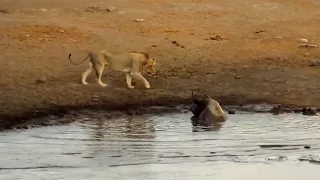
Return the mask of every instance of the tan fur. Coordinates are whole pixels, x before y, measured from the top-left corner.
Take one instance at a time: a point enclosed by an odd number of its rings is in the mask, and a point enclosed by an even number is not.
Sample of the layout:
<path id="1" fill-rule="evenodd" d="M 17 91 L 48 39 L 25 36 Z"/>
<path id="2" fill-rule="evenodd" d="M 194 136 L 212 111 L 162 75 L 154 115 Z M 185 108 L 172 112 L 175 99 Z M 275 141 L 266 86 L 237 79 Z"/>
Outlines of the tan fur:
<path id="1" fill-rule="evenodd" d="M 82 74 L 82 84 L 87 85 L 86 79 L 89 74 L 94 70 L 96 75 L 96 79 L 99 85 L 104 87 L 108 86 L 100 80 L 105 66 L 108 66 L 114 70 L 124 72 L 126 73 L 126 81 L 128 88 L 132 89 L 135 87 L 131 85 L 132 78 L 135 78 L 140 81 L 144 84 L 145 88 L 150 88 L 150 84 L 142 75 L 142 73 L 147 73 L 150 75 L 155 75 L 155 70 L 156 60 L 149 57 L 148 53 L 138 52 L 120 53 L 118 54 L 102 50 L 98 52 L 92 51 L 88 53 L 87 57 L 81 62 L 77 64 L 74 64 L 71 59 L 71 54 L 69 54 L 69 59 L 72 64 L 77 65 L 81 64 L 89 58 L 90 58 L 89 67 Z"/>
<path id="2" fill-rule="evenodd" d="M 199 116 L 199 120 L 203 122 L 222 122 L 226 120 L 227 118 L 227 116 L 223 109 L 221 107 L 219 103 L 215 100 L 206 95 L 206 104 L 207 104 L 205 108 L 200 114 Z"/>

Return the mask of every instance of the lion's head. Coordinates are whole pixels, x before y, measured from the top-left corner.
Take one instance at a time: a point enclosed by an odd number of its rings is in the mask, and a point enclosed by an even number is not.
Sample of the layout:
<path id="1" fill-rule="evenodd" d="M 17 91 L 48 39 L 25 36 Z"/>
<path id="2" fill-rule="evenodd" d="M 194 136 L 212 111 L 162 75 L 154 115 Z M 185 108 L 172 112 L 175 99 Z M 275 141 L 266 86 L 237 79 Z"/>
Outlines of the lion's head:
<path id="1" fill-rule="evenodd" d="M 156 60 L 157 59 L 153 58 L 148 57 L 147 60 L 146 59 L 143 63 L 143 72 L 149 73 L 147 74 L 151 76 L 155 75 L 156 71 L 156 67 L 155 69 L 156 64 Z"/>

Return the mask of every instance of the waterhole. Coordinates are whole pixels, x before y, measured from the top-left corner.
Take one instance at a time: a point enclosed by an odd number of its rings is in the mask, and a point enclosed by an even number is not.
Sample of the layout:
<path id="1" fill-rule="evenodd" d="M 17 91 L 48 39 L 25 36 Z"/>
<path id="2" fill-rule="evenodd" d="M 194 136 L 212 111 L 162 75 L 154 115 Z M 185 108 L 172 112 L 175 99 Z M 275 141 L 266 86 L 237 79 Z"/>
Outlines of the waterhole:
<path id="1" fill-rule="evenodd" d="M 222 124 L 217 124 L 210 128 L 193 127 L 190 121 L 191 113 L 184 113 L 153 115 L 130 116 L 115 118 L 107 118 L 99 113 L 94 117 L 79 116 L 77 121 L 69 125 L 44 127 L 0 133 L 0 180 L 21 179 L 25 180 L 62 179 L 74 180 L 85 179 L 131 180 L 152 179 L 171 180 L 204 179 L 239 180 L 267 180 L 274 179 L 283 180 L 314 179 L 318 178 L 320 145 L 320 116 L 305 116 L 294 114 L 273 115 L 264 113 L 238 113 L 229 115 L 229 119 Z"/>

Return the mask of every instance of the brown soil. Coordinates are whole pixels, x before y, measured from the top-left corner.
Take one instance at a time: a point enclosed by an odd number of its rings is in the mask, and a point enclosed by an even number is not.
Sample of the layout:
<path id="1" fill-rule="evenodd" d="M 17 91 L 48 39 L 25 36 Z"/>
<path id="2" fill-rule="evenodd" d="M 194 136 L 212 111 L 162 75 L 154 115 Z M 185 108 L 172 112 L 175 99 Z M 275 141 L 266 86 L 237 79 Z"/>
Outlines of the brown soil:
<path id="1" fill-rule="evenodd" d="M 299 38 L 308 39 L 310 44 L 318 45 L 320 1 L 314 0 L 289 1 L 271 0 L 214 0 L 126 0 L 108 1 L 86 0 L 44 1 L 40 0 L 18 1 L 2 0 L 0 4 L 0 32 L 2 53 L 0 53 L 0 129 L 9 128 L 30 118 L 49 112 L 89 107 L 95 107 L 116 109 L 121 108 L 128 109 L 135 105 L 174 105 L 188 102 L 192 90 L 199 94 L 208 93 L 223 104 L 240 104 L 266 102 L 304 106 L 313 106 L 320 107 L 320 67 L 309 66 L 309 60 L 319 57 L 319 47 L 297 47 Z M 81 73 L 87 68 L 87 63 L 77 66 L 70 65 L 67 57 L 70 52 L 79 61 L 85 57 L 86 49 L 102 49 L 121 52 L 136 51 L 145 51 L 158 60 L 158 74 L 156 79 L 148 78 L 152 89 L 146 90 L 138 81 L 134 90 L 127 89 L 124 74 L 109 69 L 105 71 L 104 81 L 110 86 L 102 89 L 94 80 L 93 73 L 87 80 L 91 83 L 87 86 L 80 84 Z M 108 11 L 109 6 L 116 6 L 116 10 Z M 140 22 L 134 21 L 141 18 L 146 21 Z M 44 79 L 45 83 L 39 83 L 39 79 Z"/>

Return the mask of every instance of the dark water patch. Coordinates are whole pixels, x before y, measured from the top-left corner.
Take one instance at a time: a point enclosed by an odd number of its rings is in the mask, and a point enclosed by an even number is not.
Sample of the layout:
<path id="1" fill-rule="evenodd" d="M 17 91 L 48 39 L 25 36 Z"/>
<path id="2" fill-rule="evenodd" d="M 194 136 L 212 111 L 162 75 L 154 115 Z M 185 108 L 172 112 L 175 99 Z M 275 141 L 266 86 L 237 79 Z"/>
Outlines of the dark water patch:
<path id="1" fill-rule="evenodd" d="M 154 164 L 152 163 L 142 162 L 144 163 L 133 163 L 119 164 L 110 165 L 110 167 L 114 167 L 129 166 L 136 166 L 143 165 Z"/>
<path id="2" fill-rule="evenodd" d="M 81 158 L 90 159 L 95 158 L 92 156 L 86 156 Z"/>
<path id="3" fill-rule="evenodd" d="M 269 145 L 258 145 L 262 148 L 274 148 L 289 147 L 294 147 L 299 146 L 304 147 L 308 145 L 300 145 L 296 144 L 290 145 L 276 144 L 271 144 Z"/>
<path id="4" fill-rule="evenodd" d="M 298 150 L 301 148 L 272 148 L 272 150 L 276 150 L 287 151 L 294 150 Z"/>
<path id="5" fill-rule="evenodd" d="M 183 155 L 169 156 L 163 155 L 159 155 L 159 158 L 185 158 L 192 157 L 189 155 Z M 195 155 L 194 157 L 196 157 Z"/>
<path id="6" fill-rule="evenodd" d="M 36 166 L 32 167 L 10 167 L 0 168 L 0 172 L 2 170 L 28 170 L 43 169 L 62 169 L 75 168 L 79 168 L 81 167 L 73 166 Z"/>
<path id="7" fill-rule="evenodd" d="M 70 152 L 72 153 L 60 153 L 63 155 L 81 155 L 83 153 L 74 153 Z"/>

